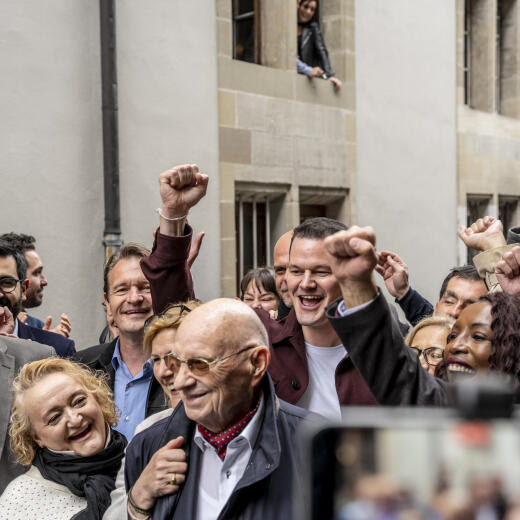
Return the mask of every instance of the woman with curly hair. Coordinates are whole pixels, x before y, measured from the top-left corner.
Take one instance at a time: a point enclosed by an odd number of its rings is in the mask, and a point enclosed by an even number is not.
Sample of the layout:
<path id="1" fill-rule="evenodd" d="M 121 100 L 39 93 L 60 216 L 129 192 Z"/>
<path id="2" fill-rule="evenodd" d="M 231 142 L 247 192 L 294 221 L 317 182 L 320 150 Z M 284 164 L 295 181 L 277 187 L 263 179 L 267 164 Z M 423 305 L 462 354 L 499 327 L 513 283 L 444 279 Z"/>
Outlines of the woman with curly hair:
<path id="1" fill-rule="evenodd" d="M 24 365 L 13 384 L 14 395 L 10 429 L 11 447 L 19 463 L 30 467 L 29 471 L 11 482 L 0 498 L 0 517 L 12 520 L 51 519 L 57 520 L 80 519 L 101 519 L 110 502 L 110 494 L 123 457 L 126 439 L 110 427 L 117 423 L 117 415 L 110 390 L 105 380 L 95 375 L 82 366 L 61 358 L 49 358 Z"/>
<path id="2" fill-rule="evenodd" d="M 503 375 L 518 388 L 520 381 L 520 301 L 505 293 L 492 293 L 483 297 L 477 302 L 466 307 L 460 314 L 448 335 L 443 359 L 432 375 L 423 368 L 418 357 L 404 342 L 394 324 L 389 311 L 377 325 L 381 330 L 375 335 L 365 323 L 364 333 L 355 345 L 350 345 L 349 352 L 352 360 L 378 402 L 383 405 L 426 405 L 445 406 L 454 404 L 451 384 L 463 379 L 477 378 L 492 373 Z"/>

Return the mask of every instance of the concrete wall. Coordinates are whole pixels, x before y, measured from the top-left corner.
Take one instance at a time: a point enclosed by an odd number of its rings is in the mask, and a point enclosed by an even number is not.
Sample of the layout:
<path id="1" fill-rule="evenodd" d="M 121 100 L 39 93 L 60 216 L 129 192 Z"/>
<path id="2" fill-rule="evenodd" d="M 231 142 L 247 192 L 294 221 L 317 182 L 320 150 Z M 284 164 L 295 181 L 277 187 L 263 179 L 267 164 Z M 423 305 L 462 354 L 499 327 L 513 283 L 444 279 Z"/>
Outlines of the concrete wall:
<path id="1" fill-rule="evenodd" d="M 0 162 L 2 186 L 2 231 L 17 231 L 35 235 L 49 281 L 44 304 L 33 313 L 40 317 L 65 311 L 71 317 L 74 337 L 79 348 L 95 344 L 105 320 L 102 308 L 103 212 L 99 30 L 98 2 L 52 0 L 43 3 L 21 0 L 2 3 L 0 14 L 0 60 L 2 64 L 0 137 L 3 147 Z M 195 227 L 207 231 L 205 249 L 214 251 L 219 245 L 216 39 L 214 6 L 202 0 L 174 3 L 165 0 L 144 3 L 135 1 L 117 2 L 121 187 L 121 211 L 123 239 L 151 244 L 151 234 L 159 220 L 154 210 L 159 204 L 157 177 L 160 172 L 177 163 L 196 162 L 211 176 L 211 192 L 202 207 L 189 217 Z M 206 254 L 197 262 L 194 272 L 199 297 L 208 298 L 219 295 L 219 279 L 212 274 L 219 271 L 219 256 Z"/>
<path id="2" fill-rule="evenodd" d="M 353 220 L 361 225 L 372 225 L 376 230 L 379 249 L 386 248 L 399 253 L 410 267 L 411 284 L 435 302 L 442 277 L 456 262 L 456 202 L 457 198 L 455 74 L 456 39 L 454 3 L 450 0 L 396 0 L 389 2 L 374 0 L 358 0 L 355 5 L 357 148 L 358 164 L 356 185 L 357 217 Z"/>

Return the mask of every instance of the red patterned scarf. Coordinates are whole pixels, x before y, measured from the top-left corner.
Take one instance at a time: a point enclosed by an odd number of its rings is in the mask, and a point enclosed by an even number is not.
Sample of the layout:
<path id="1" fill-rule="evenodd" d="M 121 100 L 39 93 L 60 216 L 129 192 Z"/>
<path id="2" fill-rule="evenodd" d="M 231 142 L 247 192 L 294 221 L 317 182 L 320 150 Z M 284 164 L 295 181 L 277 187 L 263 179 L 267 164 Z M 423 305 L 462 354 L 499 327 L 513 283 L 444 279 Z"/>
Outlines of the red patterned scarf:
<path id="1" fill-rule="evenodd" d="M 246 414 L 242 419 L 232 426 L 221 432 L 217 433 L 213 433 L 206 428 L 200 425 L 197 425 L 198 430 L 206 441 L 208 441 L 215 449 L 220 458 L 224 461 L 226 454 L 228 444 L 235 438 L 240 435 L 258 410 L 262 394 L 261 394 L 255 407 Z"/>

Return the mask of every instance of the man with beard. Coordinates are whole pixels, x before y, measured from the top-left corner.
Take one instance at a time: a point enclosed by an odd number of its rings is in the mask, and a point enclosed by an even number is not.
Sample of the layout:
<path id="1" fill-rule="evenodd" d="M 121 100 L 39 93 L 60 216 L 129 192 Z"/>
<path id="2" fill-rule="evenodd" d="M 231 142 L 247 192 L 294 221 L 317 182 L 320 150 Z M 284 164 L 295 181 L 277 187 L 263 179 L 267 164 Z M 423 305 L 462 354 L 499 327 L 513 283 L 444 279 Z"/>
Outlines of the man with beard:
<path id="1" fill-rule="evenodd" d="M 14 248 L 7 241 L 0 240 L 0 332 L 11 334 L 23 339 L 29 339 L 53 347 L 58 355 L 62 357 L 70 357 L 75 353 L 74 342 L 62 336 L 49 331 L 28 326 L 17 319 L 22 307 L 22 299 L 29 283 L 26 277 L 27 263 L 23 255 Z"/>
<path id="2" fill-rule="evenodd" d="M 0 240 L 5 240 L 13 247 L 23 254 L 27 263 L 27 279 L 29 283 L 23 299 L 23 312 L 27 309 L 39 307 L 42 303 L 43 299 L 43 292 L 48 283 L 43 271 L 43 266 L 42 261 L 35 248 L 35 237 L 23 234 L 17 234 L 12 232 L 0 235 Z M 55 328 L 50 329 L 52 322 L 52 315 L 46 318 L 45 323 L 37 318 L 22 312 L 19 316 L 19 320 L 32 327 L 48 330 L 69 338 L 71 327 L 70 321 L 66 314 L 61 315 L 59 324 Z"/>

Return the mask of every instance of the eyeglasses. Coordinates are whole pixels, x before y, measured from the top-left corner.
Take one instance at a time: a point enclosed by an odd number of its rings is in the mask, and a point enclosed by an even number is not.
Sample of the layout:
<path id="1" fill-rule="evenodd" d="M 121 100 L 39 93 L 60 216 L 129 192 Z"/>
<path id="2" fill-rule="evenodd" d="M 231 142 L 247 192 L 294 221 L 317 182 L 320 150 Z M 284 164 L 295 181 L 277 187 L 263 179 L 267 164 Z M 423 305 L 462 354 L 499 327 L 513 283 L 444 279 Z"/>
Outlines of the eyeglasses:
<path id="1" fill-rule="evenodd" d="M 23 281 L 10 276 L 2 276 L 4 277 L 0 277 L 0 290 L 4 293 L 9 293 L 13 292 L 16 288 L 17 284 L 22 282 Z"/>
<path id="2" fill-rule="evenodd" d="M 163 313 L 159 314 L 155 314 L 146 319 L 144 326 L 144 331 L 155 319 L 159 319 L 164 317 L 166 313 L 173 309 L 180 309 L 177 318 L 172 326 L 178 323 L 184 313 L 190 313 L 192 309 L 187 306 L 183 304 L 175 304 L 177 305 L 172 305 L 167 308 Z"/>
<path id="3" fill-rule="evenodd" d="M 215 359 L 212 361 L 208 361 L 202 358 L 192 358 L 185 360 L 179 358 L 172 352 L 169 353 L 162 357 L 153 357 L 152 361 L 155 366 L 159 365 L 161 360 L 164 361 L 166 367 L 170 369 L 174 374 L 178 373 L 182 364 L 185 363 L 190 371 L 197 376 L 207 374 L 213 366 L 225 360 L 238 355 L 246 351 L 256 347 L 257 346 L 249 346 L 234 353 L 227 356 Z"/>
<path id="4" fill-rule="evenodd" d="M 410 347 L 417 355 L 419 358 L 422 354 L 427 363 L 432 366 L 438 366 L 443 359 L 443 349 L 439 347 L 428 347 L 424 349 L 421 349 L 417 347 Z"/>

